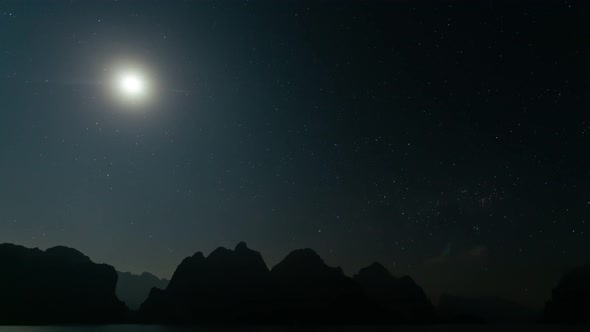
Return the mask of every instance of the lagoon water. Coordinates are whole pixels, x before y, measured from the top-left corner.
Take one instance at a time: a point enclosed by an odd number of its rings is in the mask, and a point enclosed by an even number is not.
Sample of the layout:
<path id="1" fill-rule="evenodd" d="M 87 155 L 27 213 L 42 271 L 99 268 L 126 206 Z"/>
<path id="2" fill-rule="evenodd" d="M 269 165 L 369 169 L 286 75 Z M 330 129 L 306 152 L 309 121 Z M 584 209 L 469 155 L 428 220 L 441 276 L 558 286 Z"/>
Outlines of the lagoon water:
<path id="1" fill-rule="evenodd" d="M 202 332 L 255 332 L 253 331 L 270 332 L 310 331 L 343 332 L 384 332 L 388 331 L 403 332 L 427 332 L 467 331 L 479 332 L 506 331 L 527 331 L 538 332 L 561 331 L 588 331 L 590 326 L 573 326 L 529 325 L 434 325 L 412 326 L 302 326 L 295 327 L 293 326 L 279 326 L 217 327 L 177 327 L 146 325 L 100 325 L 98 326 L 0 326 L 0 332 L 119 332 L 187 332 L 191 331 Z"/>

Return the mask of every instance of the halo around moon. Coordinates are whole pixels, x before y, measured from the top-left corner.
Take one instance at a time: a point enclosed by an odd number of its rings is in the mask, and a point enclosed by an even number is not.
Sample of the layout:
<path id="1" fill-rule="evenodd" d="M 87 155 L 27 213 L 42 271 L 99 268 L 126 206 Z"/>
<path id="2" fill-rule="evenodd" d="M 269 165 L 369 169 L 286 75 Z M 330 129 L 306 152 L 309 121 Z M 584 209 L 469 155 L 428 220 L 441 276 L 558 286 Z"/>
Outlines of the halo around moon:
<path id="1" fill-rule="evenodd" d="M 154 78 L 144 65 L 142 65 L 136 61 L 122 61 L 117 64 L 114 64 L 104 69 L 106 75 L 107 89 L 116 109 L 139 111 L 143 112 L 151 109 L 150 104 L 155 102 L 157 89 L 155 83 Z"/>

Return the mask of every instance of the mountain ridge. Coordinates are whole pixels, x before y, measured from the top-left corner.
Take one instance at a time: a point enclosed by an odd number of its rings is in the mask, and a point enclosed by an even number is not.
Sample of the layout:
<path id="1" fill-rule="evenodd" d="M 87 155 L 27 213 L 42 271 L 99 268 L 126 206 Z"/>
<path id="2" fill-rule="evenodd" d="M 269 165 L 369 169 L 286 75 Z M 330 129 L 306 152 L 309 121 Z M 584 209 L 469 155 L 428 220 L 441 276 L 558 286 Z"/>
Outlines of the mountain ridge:
<path id="1" fill-rule="evenodd" d="M 267 266 L 261 254 L 240 241 L 233 249 L 218 247 L 206 257 L 201 251 L 187 257 L 179 264 L 170 281 L 159 278 L 148 272 L 137 275 L 126 272 L 118 272 L 109 264 L 98 264 L 78 250 L 63 246 L 52 247 L 44 250 L 6 243 L 0 244 L 0 263 L 3 269 L 0 275 L 0 324 L 24 324 L 119 323 L 124 322 L 182 324 L 233 324 L 252 323 L 272 324 L 395 323 L 472 322 L 529 322 L 536 321 L 529 309 L 511 301 L 493 297 L 457 296 L 445 295 L 436 309 L 422 288 L 409 276 L 395 276 L 381 264 L 376 261 L 350 277 L 339 267 L 329 266 L 316 252 L 308 248 L 293 250 L 271 269 Z M 557 323 L 587 323 L 590 316 L 590 264 L 570 270 L 561 278 L 546 306 L 543 321 Z M 132 299 L 121 294 L 121 289 L 140 284 L 140 295 Z M 124 302 L 138 311 L 131 316 Z"/>
<path id="2" fill-rule="evenodd" d="M 199 252 L 185 258 L 175 271 L 167 288 L 162 290 L 153 288 L 138 312 L 139 321 L 150 323 L 192 323 L 196 322 L 219 323 L 267 322 L 272 323 L 297 322 L 302 323 L 387 321 L 389 315 L 397 322 L 431 321 L 433 317 L 432 306 L 421 288 L 411 281 L 410 285 L 418 289 L 419 298 L 409 300 L 408 295 L 388 298 L 390 304 L 395 304 L 384 308 L 368 295 L 362 284 L 345 275 L 340 267 L 329 267 L 318 254 L 310 248 L 298 249 L 291 252 L 282 260 L 269 270 L 260 253 L 249 248 L 244 242 L 239 242 L 233 250 L 219 247 L 206 256 Z M 414 306 L 404 311 L 398 309 L 412 301 L 423 304 L 427 310 Z M 405 283 L 407 278 L 393 278 L 389 281 Z"/>
<path id="3" fill-rule="evenodd" d="M 0 281 L 0 324 L 22 324 L 107 323 L 125 322 L 128 318 L 128 308 L 114 295 L 118 277 L 115 270 L 111 265 L 94 263 L 86 256 L 76 249 L 60 246 L 43 250 L 5 243 L 0 245 L 0 262 L 1 266 Z"/>

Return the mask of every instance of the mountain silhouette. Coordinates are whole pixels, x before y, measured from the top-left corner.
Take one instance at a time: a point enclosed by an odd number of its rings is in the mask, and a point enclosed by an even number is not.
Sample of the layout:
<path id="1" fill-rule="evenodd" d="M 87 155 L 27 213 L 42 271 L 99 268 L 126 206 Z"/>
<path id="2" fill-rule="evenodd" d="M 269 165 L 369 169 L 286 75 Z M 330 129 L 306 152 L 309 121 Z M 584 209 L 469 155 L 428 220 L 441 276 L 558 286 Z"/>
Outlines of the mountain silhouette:
<path id="1" fill-rule="evenodd" d="M 437 312 L 420 286 L 407 276 L 395 277 L 382 265 L 376 262 L 362 269 L 351 278 L 345 275 L 340 267 L 329 267 L 317 253 L 310 249 L 295 250 L 269 270 L 260 253 L 249 248 L 242 241 L 232 250 L 219 247 L 206 257 L 200 251 L 183 260 L 168 283 L 146 272 L 141 275 L 119 272 L 109 265 L 95 263 L 77 250 L 65 247 L 53 247 L 44 251 L 10 244 L 0 244 L 0 260 L 3 269 L 0 275 L 0 324 L 82 324 L 131 322 L 173 324 L 230 324 L 234 323 L 275 324 L 425 323 L 437 322 L 462 323 L 531 322 L 536 320 L 535 311 L 510 301 L 494 297 L 468 297 L 442 294 Z M 544 321 L 556 323 L 590 323 L 590 264 L 573 270 L 562 277 L 545 307 Z M 123 302 L 118 299 L 115 291 L 131 306 L 139 309 L 133 318 Z"/>
<path id="2" fill-rule="evenodd" d="M 117 273 L 112 266 L 94 263 L 86 256 L 74 249 L 63 247 L 55 247 L 45 250 L 31 249 L 11 244 L 0 244 L 0 260 L 2 269 L 0 275 L 0 324 L 108 323 L 124 322 L 127 318 L 128 308 L 114 295 L 117 282 Z"/>
<path id="3" fill-rule="evenodd" d="M 169 281 L 165 279 L 160 279 L 152 274 L 145 272 L 140 275 L 136 275 L 128 272 L 123 272 L 117 271 L 118 276 L 118 280 L 116 288 L 116 295 L 121 300 L 132 310 L 138 310 L 140 306 L 147 298 L 151 289 L 154 287 L 161 289 L 165 289 L 167 286 Z"/>
<path id="4" fill-rule="evenodd" d="M 321 258 L 312 249 L 300 249 L 292 252 L 287 256 L 271 270 L 273 313 L 273 317 L 279 321 L 316 323 L 325 322 L 351 322 L 364 320 L 373 307 L 364 294 L 359 284 L 343 274 L 341 268 L 327 266 Z"/>
<path id="5" fill-rule="evenodd" d="M 380 308 L 380 320 L 391 320 L 393 316 L 397 321 L 410 322 L 424 322 L 433 321 L 435 316 L 434 308 L 422 288 L 417 285 L 414 280 L 407 276 L 399 278 L 394 277 L 384 266 L 378 263 L 373 264 L 361 270 L 352 278 L 361 285 L 365 293 Z"/>
<path id="6" fill-rule="evenodd" d="M 581 267 L 576 268 L 565 274 L 560 280 L 558 284 L 552 291 L 552 298 L 546 303 L 544 313 L 544 321 L 552 323 L 590 323 L 590 263 Z"/>
<path id="7" fill-rule="evenodd" d="M 269 271 L 259 252 L 248 249 L 245 243 L 239 243 L 233 251 L 221 247 L 212 252 L 208 257 L 204 257 L 202 253 L 198 252 L 191 257 L 185 258 L 178 267 L 165 290 L 152 289 L 145 303 L 141 306 L 139 314 L 143 321 L 152 322 L 169 322 L 180 323 L 203 322 L 243 322 L 268 316 L 269 311 L 268 290 Z"/>
<path id="8" fill-rule="evenodd" d="M 534 322 L 538 320 L 540 314 L 533 309 L 526 307 L 512 301 L 497 297 L 484 296 L 476 297 L 459 296 L 443 293 L 440 297 L 438 309 L 439 314 L 444 321 L 458 323 L 472 323 L 476 322 L 485 323 L 515 323 Z"/>
<path id="9" fill-rule="evenodd" d="M 207 257 L 198 252 L 182 261 L 165 289 L 152 288 L 146 301 L 142 304 L 138 314 L 140 321 L 147 323 L 171 323 L 184 324 L 197 322 L 202 323 L 339 323 L 433 321 L 433 307 L 421 288 L 409 277 L 395 278 L 380 265 L 376 264 L 359 272 L 355 279 L 346 276 L 340 267 L 330 267 L 311 249 L 294 250 L 269 271 L 260 253 L 249 249 L 243 241 L 233 250 L 218 248 Z"/>

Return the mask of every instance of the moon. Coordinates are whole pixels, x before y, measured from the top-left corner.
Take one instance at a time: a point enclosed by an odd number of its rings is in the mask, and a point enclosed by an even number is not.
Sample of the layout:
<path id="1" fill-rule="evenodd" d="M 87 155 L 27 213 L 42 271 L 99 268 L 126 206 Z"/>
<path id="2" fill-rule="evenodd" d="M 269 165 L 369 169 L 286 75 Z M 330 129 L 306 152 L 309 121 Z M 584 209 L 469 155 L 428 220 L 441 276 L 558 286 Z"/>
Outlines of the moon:
<path id="1" fill-rule="evenodd" d="M 125 112 L 140 113 L 144 114 L 154 108 L 161 90 L 157 81 L 157 76 L 151 67 L 136 60 L 119 60 L 103 67 L 104 78 L 105 86 L 108 90 L 108 97 L 113 103 L 114 109 L 121 110 Z"/>
<path id="2" fill-rule="evenodd" d="M 144 78 L 138 73 L 132 72 L 124 73 L 119 77 L 118 83 L 118 87 L 120 91 L 124 96 L 135 99 L 144 96 L 146 92 L 146 82 Z"/>

